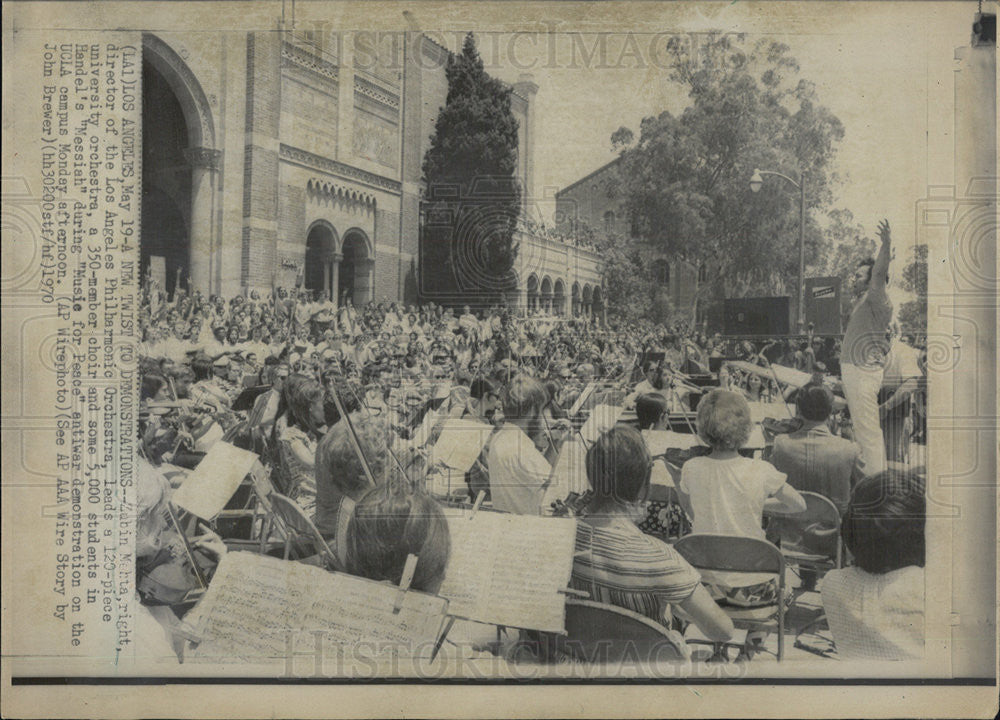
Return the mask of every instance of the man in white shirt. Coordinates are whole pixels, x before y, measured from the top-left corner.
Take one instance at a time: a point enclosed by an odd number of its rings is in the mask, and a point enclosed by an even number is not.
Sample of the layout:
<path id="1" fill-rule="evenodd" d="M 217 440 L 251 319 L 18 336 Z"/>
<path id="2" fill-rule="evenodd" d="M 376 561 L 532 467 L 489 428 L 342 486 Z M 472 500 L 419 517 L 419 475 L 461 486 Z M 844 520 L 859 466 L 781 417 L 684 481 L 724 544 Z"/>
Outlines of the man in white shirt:
<path id="1" fill-rule="evenodd" d="M 492 438 L 488 454 L 489 482 L 493 505 L 497 510 L 526 515 L 539 515 L 545 491 L 551 479 L 552 466 L 571 428 L 565 420 L 549 428 L 543 417 L 543 410 L 548 400 L 547 392 L 539 382 L 526 375 L 519 375 L 512 380 L 503 397 L 504 425 Z M 538 450 L 532 437 L 544 437 L 547 444 L 545 453 Z"/>

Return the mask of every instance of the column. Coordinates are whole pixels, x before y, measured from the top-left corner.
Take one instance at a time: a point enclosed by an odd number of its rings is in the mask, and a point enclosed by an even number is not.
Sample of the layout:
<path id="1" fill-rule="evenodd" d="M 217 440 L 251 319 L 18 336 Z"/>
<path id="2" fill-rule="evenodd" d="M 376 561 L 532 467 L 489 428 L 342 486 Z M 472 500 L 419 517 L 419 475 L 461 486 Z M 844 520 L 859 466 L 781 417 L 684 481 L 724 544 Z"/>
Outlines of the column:
<path id="1" fill-rule="evenodd" d="M 191 215 L 189 227 L 189 284 L 192 290 L 198 289 L 207 294 L 220 291 L 221 269 L 219 265 L 219 250 L 216 246 L 214 215 L 216 179 L 222 152 L 217 150 L 199 147 L 185 149 L 184 156 L 191 167 L 192 179 L 192 194 Z"/>
<path id="2" fill-rule="evenodd" d="M 343 253 L 332 253 L 332 260 L 331 270 L 332 276 L 332 299 L 334 303 L 338 308 L 340 307 L 339 288 L 339 283 L 340 263 L 343 259 Z"/>

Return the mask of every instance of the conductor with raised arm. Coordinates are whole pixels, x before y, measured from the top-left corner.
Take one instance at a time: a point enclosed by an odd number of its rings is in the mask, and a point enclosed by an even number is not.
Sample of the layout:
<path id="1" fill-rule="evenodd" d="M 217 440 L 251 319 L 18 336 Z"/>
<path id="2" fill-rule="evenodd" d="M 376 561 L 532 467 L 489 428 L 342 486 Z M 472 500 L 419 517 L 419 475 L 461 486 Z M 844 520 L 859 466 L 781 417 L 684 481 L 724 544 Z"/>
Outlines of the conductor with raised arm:
<path id="1" fill-rule="evenodd" d="M 856 298 L 843 340 L 841 364 L 843 386 L 854 427 L 855 439 L 861 449 L 863 471 L 867 475 L 873 475 L 886 469 L 886 459 L 879 417 L 878 397 L 889 348 L 889 329 L 893 308 L 886 292 L 891 251 L 890 227 L 887 220 L 882 220 L 877 227 L 881 245 L 876 259 L 862 261 L 855 270 L 853 291 Z"/>

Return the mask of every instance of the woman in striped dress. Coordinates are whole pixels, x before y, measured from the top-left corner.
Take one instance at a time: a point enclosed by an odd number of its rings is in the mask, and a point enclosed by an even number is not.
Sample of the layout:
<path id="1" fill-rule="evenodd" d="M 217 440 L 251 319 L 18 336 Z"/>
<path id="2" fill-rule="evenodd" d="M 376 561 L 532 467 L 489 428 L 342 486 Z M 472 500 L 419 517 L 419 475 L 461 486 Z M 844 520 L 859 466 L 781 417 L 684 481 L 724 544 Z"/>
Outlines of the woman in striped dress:
<path id="1" fill-rule="evenodd" d="M 734 629 L 731 621 L 712 599 L 701 583 L 700 574 L 667 544 L 642 532 L 635 524 L 643 519 L 642 505 L 648 493 L 651 464 L 650 455 L 641 436 L 633 428 L 618 426 L 602 435 L 587 453 L 585 466 L 594 496 L 578 524 L 575 560 L 570 584 L 572 588 L 589 592 L 592 600 L 621 607 L 646 616 L 670 628 L 672 619 L 671 606 L 677 605 L 710 640 L 724 641 L 730 638 Z"/>

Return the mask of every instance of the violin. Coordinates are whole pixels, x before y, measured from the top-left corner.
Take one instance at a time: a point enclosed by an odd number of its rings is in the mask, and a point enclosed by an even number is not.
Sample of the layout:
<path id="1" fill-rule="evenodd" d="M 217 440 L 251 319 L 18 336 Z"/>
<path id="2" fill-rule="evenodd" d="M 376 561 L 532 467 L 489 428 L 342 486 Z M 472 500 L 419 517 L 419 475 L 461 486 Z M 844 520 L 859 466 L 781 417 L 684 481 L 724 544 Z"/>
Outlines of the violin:
<path id="1" fill-rule="evenodd" d="M 207 578 L 214 572 L 217 562 L 214 555 L 201 548 L 192 548 L 190 556 L 184 547 L 184 542 L 172 527 L 163 529 L 168 536 L 165 546 L 147 563 L 143 563 L 148 569 L 138 568 L 137 590 L 144 605 L 176 605 L 194 601 L 204 589 L 201 578 Z M 192 567 L 192 557 L 198 566 L 197 571 Z"/>

